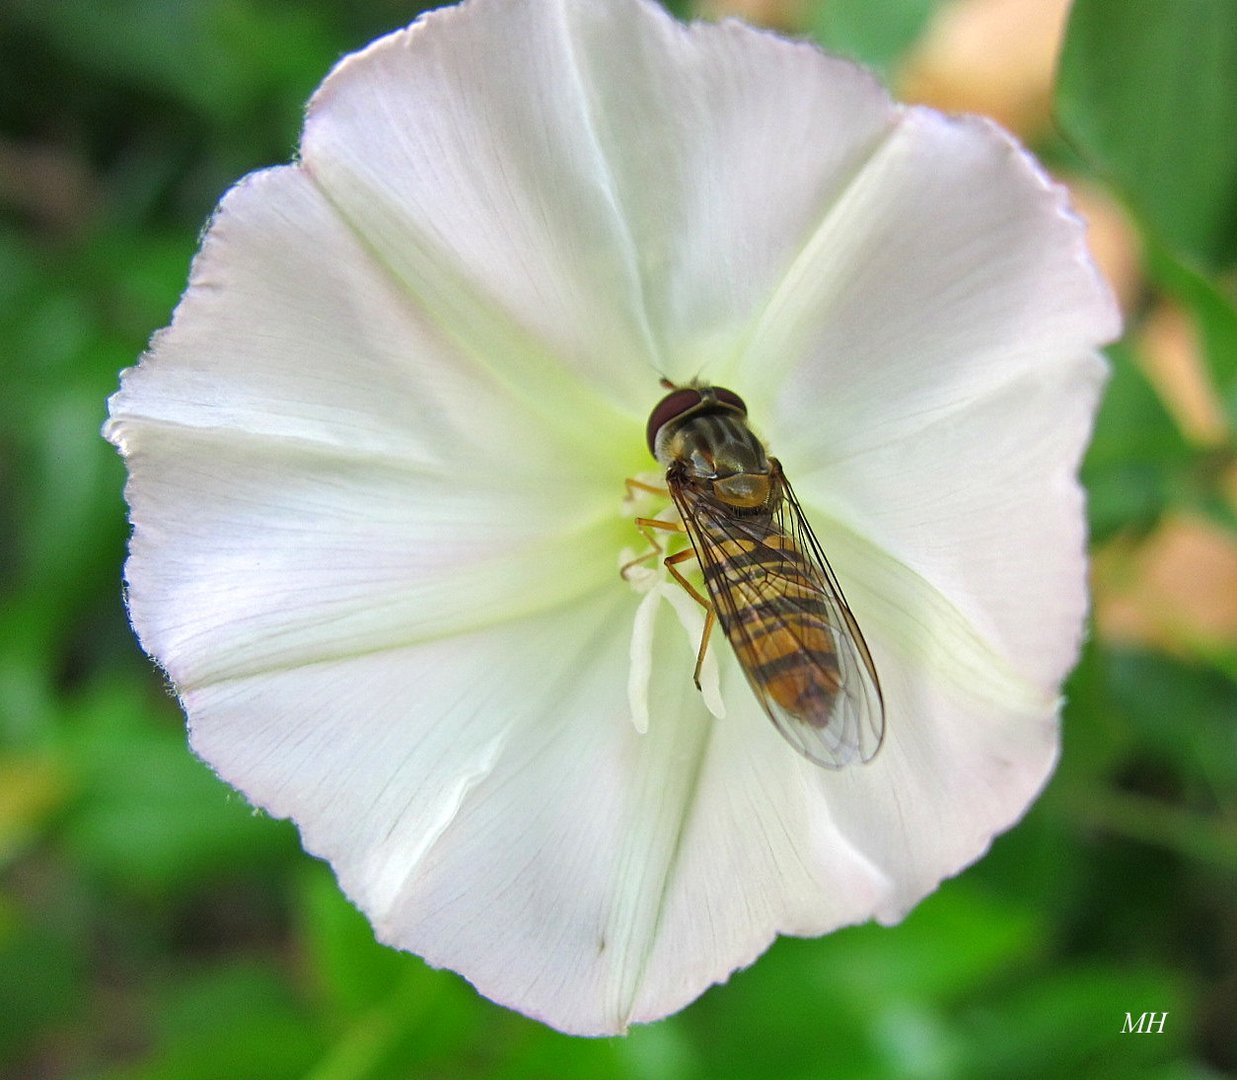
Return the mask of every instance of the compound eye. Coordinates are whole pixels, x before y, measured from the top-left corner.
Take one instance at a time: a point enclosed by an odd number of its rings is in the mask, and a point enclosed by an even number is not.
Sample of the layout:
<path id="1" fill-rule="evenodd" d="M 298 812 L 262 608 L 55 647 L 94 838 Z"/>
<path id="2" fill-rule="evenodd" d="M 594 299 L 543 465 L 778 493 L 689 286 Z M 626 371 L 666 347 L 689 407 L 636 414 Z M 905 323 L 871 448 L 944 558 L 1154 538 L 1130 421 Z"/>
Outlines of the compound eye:
<path id="1" fill-rule="evenodd" d="M 738 409 L 746 416 L 747 412 L 747 408 L 745 402 L 734 392 L 724 388 L 714 386 L 713 391 L 719 402 Z"/>
<path id="2" fill-rule="evenodd" d="M 667 423 L 700 404 L 702 397 L 700 391 L 694 388 L 681 388 L 673 391 L 665 397 L 654 407 L 648 422 L 646 434 L 650 453 L 655 453 L 655 442 L 658 431 Z"/>

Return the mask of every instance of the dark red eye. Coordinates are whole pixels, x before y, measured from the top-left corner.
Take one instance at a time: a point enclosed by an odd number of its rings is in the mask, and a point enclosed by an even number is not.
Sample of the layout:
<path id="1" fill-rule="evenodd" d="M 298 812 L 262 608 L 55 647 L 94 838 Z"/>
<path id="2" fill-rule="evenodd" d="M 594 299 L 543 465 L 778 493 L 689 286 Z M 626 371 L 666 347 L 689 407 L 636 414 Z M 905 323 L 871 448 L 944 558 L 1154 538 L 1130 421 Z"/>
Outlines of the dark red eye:
<path id="1" fill-rule="evenodd" d="M 739 409 L 746 417 L 747 409 L 745 402 L 734 392 L 724 388 L 718 387 L 713 387 L 713 392 L 719 402 Z"/>
<path id="2" fill-rule="evenodd" d="M 652 411 L 648 422 L 646 435 L 650 453 L 654 453 L 656 435 L 663 425 L 698 405 L 702 399 L 701 392 L 695 388 L 681 388 L 673 391 L 661 400 Z"/>
<path id="3" fill-rule="evenodd" d="M 675 389 L 658 403 L 650 415 L 646 435 L 650 452 L 655 454 L 656 433 L 666 424 L 705 403 L 707 412 L 716 412 L 718 405 L 737 410 L 746 418 L 747 410 L 745 402 L 735 392 L 719 387 L 686 387 Z"/>

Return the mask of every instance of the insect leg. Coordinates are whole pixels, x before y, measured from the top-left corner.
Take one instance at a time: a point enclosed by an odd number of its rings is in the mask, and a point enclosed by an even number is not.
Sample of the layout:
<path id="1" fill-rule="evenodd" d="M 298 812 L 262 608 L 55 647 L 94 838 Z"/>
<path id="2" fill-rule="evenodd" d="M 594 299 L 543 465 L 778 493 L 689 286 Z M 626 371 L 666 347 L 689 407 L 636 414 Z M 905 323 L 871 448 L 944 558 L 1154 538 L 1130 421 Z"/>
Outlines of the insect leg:
<path id="1" fill-rule="evenodd" d="M 700 593 L 679 571 L 676 564 L 694 558 L 696 554 L 694 548 L 688 548 L 664 560 L 664 565 L 677 581 L 706 611 L 706 617 L 698 652 L 693 678 L 697 689 L 701 689 L 700 675 L 712 631 L 716 621 L 715 610 L 711 602 Z"/>
<path id="2" fill-rule="evenodd" d="M 663 564 L 680 585 L 708 612 L 712 611 L 712 603 L 698 591 L 682 574 L 677 568 L 676 564 L 695 558 L 696 554 L 694 548 L 689 547 L 665 559 Z"/>
<path id="3" fill-rule="evenodd" d="M 624 482 L 628 498 L 633 498 L 636 492 L 643 492 L 663 496 L 669 496 L 669 491 L 666 487 L 647 483 L 633 478 L 626 478 Z"/>
<path id="4" fill-rule="evenodd" d="M 649 543 L 650 547 L 648 551 L 620 567 L 620 575 L 625 578 L 632 567 L 648 561 L 664 552 L 664 548 L 650 530 L 655 529 L 681 533 L 686 531 L 684 526 L 677 522 L 669 522 L 651 518 L 636 518 L 635 523 L 641 533 Z M 634 480 L 627 483 L 639 483 Z"/>

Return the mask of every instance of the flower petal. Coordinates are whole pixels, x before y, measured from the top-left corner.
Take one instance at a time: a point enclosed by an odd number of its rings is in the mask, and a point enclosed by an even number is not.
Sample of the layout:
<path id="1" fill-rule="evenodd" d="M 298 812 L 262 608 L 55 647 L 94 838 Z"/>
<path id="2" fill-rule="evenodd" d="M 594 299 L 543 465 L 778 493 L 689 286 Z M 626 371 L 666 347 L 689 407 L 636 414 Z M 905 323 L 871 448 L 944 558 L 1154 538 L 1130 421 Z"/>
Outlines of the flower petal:
<path id="1" fill-rule="evenodd" d="M 679 382 L 724 371 L 818 224 L 890 131 L 898 112 L 872 73 L 850 62 L 736 22 L 680 24 L 654 4 L 592 3 L 546 5 L 562 8 L 581 82 L 587 89 L 589 119 L 606 171 L 613 200 L 636 251 L 647 320 L 659 348 L 662 373 Z"/>
<path id="2" fill-rule="evenodd" d="M 733 970 L 751 963 L 780 934 L 814 935 L 868 919 L 894 895 L 901 868 L 894 861 L 881 865 L 866 852 L 865 827 L 887 828 L 889 821 L 880 816 L 844 830 L 829 800 L 837 786 L 863 782 L 866 769 L 827 773 L 792 750 L 759 707 L 728 646 L 721 645 L 726 717 L 711 721 L 709 743 L 703 748 L 690 815 L 685 820 L 674 871 L 631 1020 L 650 1021 L 691 1001 L 707 984 L 726 980 Z"/>
<path id="3" fill-rule="evenodd" d="M 951 876 L 984 855 L 993 838 L 1020 819 L 1051 773 L 1058 754 L 1057 696 L 1027 689 L 1019 702 L 1009 693 L 998 709 L 983 687 L 961 687 L 942 678 L 934 664 L 913 660 L 886 647 L 879 625 L 867 637 L 879 667 L 890 721 L 880 752 L 868 766 L 829 779 L 824 794 L 834 824 L 876 866 L 885 870 L 891 886 L 869 912 L 885 923 L 897 922 L 944 878 Z M 944 650 L 966 641 L 964 632 L 945 640 Z M 942 633 L 964 629 L 937 623 Z"/>
<path id="4" fill-rule="evenodd" d="M 904 654 L 928 646 L 948 678 L 973 685 L 1000 667 L 1052 695 L 1077 659 L 1087 607 L 1085 514 L 1076 466 L 1088 438 L 1106 367 L 1096 356 L 1085 356 L 1021 375 L 983 399 L 894 440 L 792 477 L 862 626 L 881 619 L 887 640 L 902 642 Z M 936 620 L 943 604 L 965 621 L 987 658 L 958 645 L 959 656 L 947 656 Z M 865 575 L 871 602 L 851 596 L 848 581 Z M 1000 706 L 1003 692 L 994 684 L 990 689 L 994 704 Z"/>
<path id="5" fill-rule="evenodd" d="M 472 349 L 502 360 L 519 392 L 540 392 L 569 369 L 601 391 L 591 412 L 619 408 L 643 417 L 653 370 L 680 381 L 726 365 L 798 255 L 802 244 L 890 130 L 897 113 L 875 78 L 856 65 L 736 23 L 682 26 L 653 3 L 618 4 L 556 0 L 474 0 L 464 7 L 436 12 L 342 63 L 313 101 L 303 145 L 304 162 L 344 216 L 406 286 L 453 327 L 467 326 Z"/>
<path id="6" fill-rule="evenodd" d="M 620 492 L 612 461 L 596 474 L 579 454 L 563 469 L 566 447 L 439 335 L 393 285 L 300 170 L 285 168 L 254 175 L 230 192 L 214 219 L 177 316 L 111 401 L 107 434 L 125 453 L 132 473 L 127 492 L 135 530 L 127 572 L 129 610 L 144 643 L 182 688 L 211 680 L 399 645 L 552 606 L 615 578 L 614 552 L 631 530 L 616 514 Z"/>
<path id="7" fill-rule="evenodd" d="M 623 681 L 632 595 L 619 593 L 608 603 L 591 600 L 469 636 L 208 684 L 185 693 L 193 747 L 260 807 L 298 822 L 307 849 L 331 861 L 346 892 L 374 922 L 381 939 L 463 973 L 488 995 L 570 1032 L 605 1035 L 673 1011 L 759 954 L 777 932 L 813 933 L 863 919 L 894 902 L 892 875 L 865 852 L 872 827 L 897 830 L 885 804 L 862 822 L 846 821 L 830 802 L 843 779 L 814 767 L 790 751 L 760 711 L 734 661 L 724 653 L 731 709 L 722 721 L 707 715 L 690 677 L 694 651 L 668 605 L 658 605 L 662 648 L 653 678 L 653 717 L 647 735 L 636 734 L 628 720 Z M 934 805 L 919 827 L 930 831 L 952 809 Z M 889 843 L 916 843 L 910 833 Z"/>
<path id="8" fill-rule="evenodd" d="M 301 168 L 282 167 L 249 176 L 228 193 L 215 214 L 194 265 L 189 289 L 178 307 L 171 327 L 157 335 L 143 363 L 125 373 L 121 390 L 111 399 L 107 435 L 123 449 L 128 432 L 136 427 L 185 426 L 226 439 L 232 431 L 341 449 L 350 456 L 366 454 L 446 474 L 507 464 L 506 447 L 519 447 L 521 468 L 508 471 L 508 483 L 546 494 L 568 447 L 555 441 L 552 427 L 530 440 L 528 432 L 540 428 L 538 413 L 525 408 L 428 318 L 359 242 Z M 587 471 L 590 459 L 575 453 L 573 475 Z M 602 485 L 613 485 L 613 461 L 607 461 Z"/>
<path id="9" fill-rule="evenodd" d="M 654 714 L 648 735 L 637 735 L 628 719 L 624 677 L 633 594 L 617 589 L 607 601 L 598 598 L 468 636 L 202 686 L 185 694 L 194 748 L 260 807 L 298 821 L 307 849 L 330 859 L 346 892 L 370 916 L 383 940 L 463 973 L 487 994 L 569 1031 L 597 1034 L 623 1029 L 642 983 L 686 818 L 692 811 L 700 753 L 715 723 L 702 708 L 690 678 L 691 650 L 665 604 L 660 638 L 679 665 L 661 665 L 654 684 Z M 681 955 L 675 965 L 699 993 L 702 958 Z M 707 961 L 712 968 L 730 961 L 721 946 Z"/>
<path id="10" fill-rule="evenodd" d="M 613 555 L 626 533 L 619 518 L 590 502 L 561 510 L 548 531 L 546 517 L 529 511 L 525 493 L 505 486 L 504 477 L 470 477 L 470 483 L 308 443 L 247 439 L 244 435 L 137 423 L 121 426 L 132 477 L 127 490 L 134 530 L 126 573 L 130 614 L 147 650 L 159 658 L 181 690 L 212 681 L 406 645 L 551 608 L 617 579 Z"/>
<path id="11" fill-rule="evenodd" d="M 883 620 L 873 620 L 868 639 L 881 672 L 890 725 L 878 756 L 864 767 L 825 771 L 793 753 L 756 704 L 731 654 L 724 658 L 728 714 L 712 726 L 661 921 L 632 1018 L 647 1021 L 664 1014 L 666 1001 L 690 1001 L 702 976 L 715 982 L 754 959 L 778 933 L 816 935 L 871 918 L 894 923 L 937 885 L 981 856 L 993 838 L 1020 818 L 1050 772 L 1057 756 L 1056 697 L 1035 691 L 1007 671 L 1002 683 L 1000 662 L 970 637 L 964 621 L 940 611 L 939 599 L 924 588 L 918 598 L 940 615 L 932 629 L 943 637 L 942 648 L 998 665 L 980 686 L 950 682 L 928 656 L 910 657 L 885 645 Z M 714 965 L 697 973 L 681 965 L 685 955 Z M 914 586 L 903 581 L 890 604 L 913 598 Z M 994 708 L 992 690 L 1000 686 L 1001 708 Z"/>
<path id="12" fill-rule="evenodd" d="M 1085 527 L 1076 468 L 1089 433 L 1105 367 L 1090 351 L 1120 329 L 1115 303 L 1086 254 L 1083 224 L 1069 211 L 1065 196 L 1010 137 L 985 121 L 911 108 L 815 233 L 770 307 L 739 368 L 754 421 L 778 436 L 770 450 L 779 457 L 826 542 L 829 519 L 864 537 L 939 593 L 1024 680 L 1054 689 L 1076 659 L 1085 608 Z M 844 583 L 849 569 L 839 554 L 834 566 Z"/>
<path id="13" fill-rule="evenodd" d="M 475 0 L 430 14 L 341 62 L 311 102 L 302 145 L 303 163 L 338 211 L 392 275 L 452 336 L 457 343 L 522 400 L 542 404 L 554 420 L 585 442 L 611 436 L 623 411 L 642 420 L 658 363 L 645 317 L 633 246 L 616 211 L 606 164 L 599 153 L 563 4 L 529 0 Z"/>
<path id="14" fill-rule="evenodd" d="M 978 117 L 951 118 L 927 109 L 907 109 L 896 129 L 866 164 L 808 242 L 767 309 L 734 375 L 755 415 L 774 431 L 796 433 L 795 453 L 806 460 L 837 459 L 898 440 L 921 426 L 946 416 L 1028 372 L 1073 360 L 1118 334 L 1120 319 L 1113 299 L 1086 252 L 1083 224 L 1070 212 L 1065 195 L 1006 133 Z M 788 456 L 792 449 L 781 444 L 773 452 Z"/>

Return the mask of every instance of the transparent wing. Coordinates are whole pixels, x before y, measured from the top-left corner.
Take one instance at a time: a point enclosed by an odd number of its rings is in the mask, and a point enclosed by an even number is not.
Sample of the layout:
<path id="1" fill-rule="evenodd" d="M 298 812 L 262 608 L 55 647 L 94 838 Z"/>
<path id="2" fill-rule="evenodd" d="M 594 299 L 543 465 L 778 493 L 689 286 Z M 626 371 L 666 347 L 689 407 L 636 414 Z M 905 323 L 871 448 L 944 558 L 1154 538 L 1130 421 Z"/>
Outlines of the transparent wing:
<path id="1" fill-rule="evenodd" d="M 852 760 L 869 761 L 874 757 L 884 739 L 885 711 L 878 675 L 867 644 L 828 561 L 789 484 L 776 466 L 784 497 L 778 522 L 812 567 L 836 642 L 841 672 L 841 687 L 831 720 L 839 726 L 840 748 Z M 808 757 L 814 757 L 809 750 L 803 750 Z M 793 744 L 794 739 L 781 727 Z"/>
<path id="2" fill-rule="evenodd" d="M 866 642 L 819 544 L 776 462 L 774 479 L 782 496 L 775 514 L 741 514 L 708 493 L 668 477 L 671 493 L 686 525 L 721 625 L 759 702 L 783 736 L 802 756 L 829 769 L 871 760 L 881 745 L 886 724 L 879 680 Z"/>

